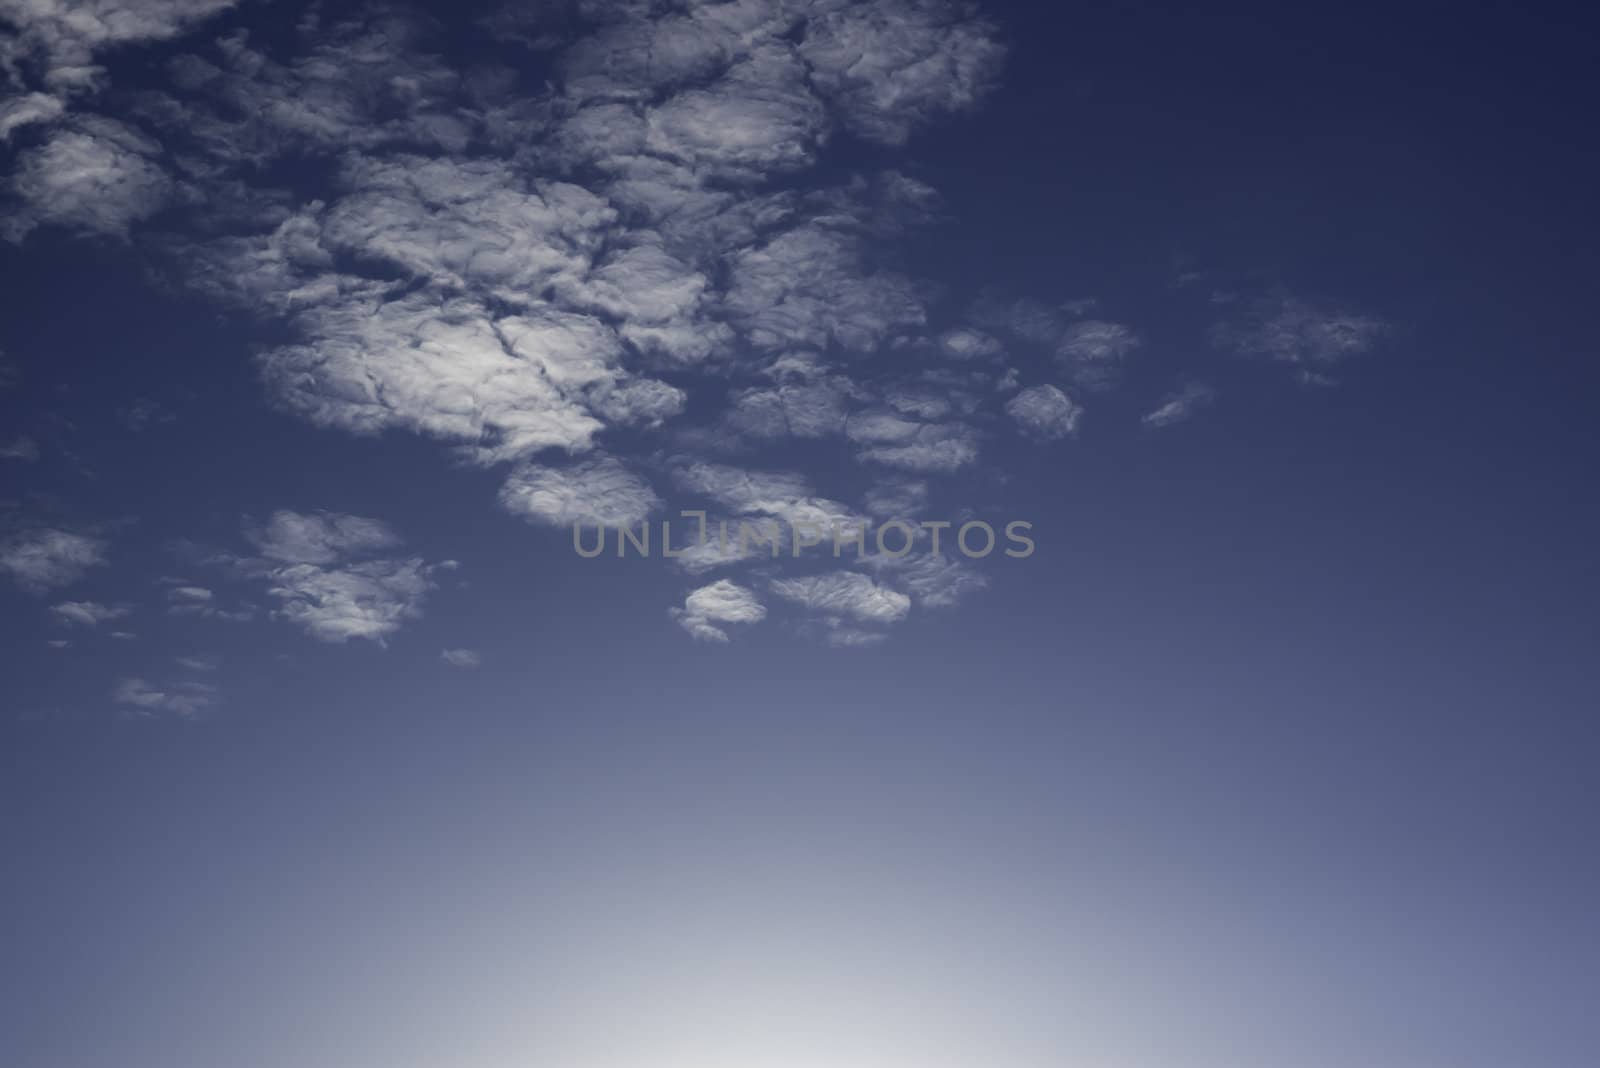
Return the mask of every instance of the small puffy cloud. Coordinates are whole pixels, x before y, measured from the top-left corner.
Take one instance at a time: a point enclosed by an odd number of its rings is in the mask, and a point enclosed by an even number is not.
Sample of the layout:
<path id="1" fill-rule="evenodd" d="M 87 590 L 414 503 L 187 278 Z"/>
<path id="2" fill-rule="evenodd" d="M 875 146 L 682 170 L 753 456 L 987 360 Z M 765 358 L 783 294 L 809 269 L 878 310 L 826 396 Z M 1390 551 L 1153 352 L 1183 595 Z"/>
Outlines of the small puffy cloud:
<path id="1" fill-rule="evenodd" d="M 440 658 L 443 662 L 453 667 L 467 669 L 478 668 L 481 664 L 481 655 L 475 651 L 467 649 L 446 649 L 441 651 Z"/>
<path id="2" fill-rule="evenodd" d="M 911 600 L 907 595 L 876 583 L 868 576 L 854 571 L 838 571 L 815 576 L 790 579 L 775 579 L 769 584 L 772 592 L 783 599 L 800 605 L 820 616 L 876 624 L 894 624 L 905 619 L 911 607 Z"/>
<path id="3" fill-rule="evenodd" d="M 722 624 L 757 624 L 766 617 L 767 611 L 752 591 L 729 580 L 721 580 L 691 592 L 686 599 L 683 607 L 672 609 L 672 617 L 696 640 L 726 642 L 730 639 Z"/>
<path id="4" fill-rule="evenodd" d="M 107 605 L 91 601 L 70 601 L 57 604 L 51 607 L 51 611 L 58 621 L 71 625 L 94 626 L 107 621 L 123 618 L 131 614 L 132 610 L 131 606 L 125 604 Z"/>
<path id="5" fill-rule="evenodd" d="M 0 231 L 9 239 L 17 242 L 36 226 L 50 224 L 117 237 L 126 237 L 131 224 L 157 212 L 173 194 L 173 183 L 157 160 L 160 146 L 128 126 L 107 118 L 82 118 L 52 133 L 47 141 L 20 154 L 9 190 L 22 204 Z"/>
<path id="6" fill-rule="evenodd" d="M 1202 384 L 1190 384 L 1177 392 L 1167 396 L 1157 408 L 1143 416 L 1141 421 L 1144 425 L 1157 428 L 1170 426 L 1188 419 L 1199 409 L 1211 403 L 1216 397 L 1215 389 Z"/>
<path id="7" fill-rule="evenodd" d="M 1000 356 L 1003 350 L 1001 343 L 991 335 L 981 330 L 970 328 L 957 328 L 944 332 L 938 339 L 938 345 L 941 351 L 952 359 L 961 360 L 985 360 Z"/>
<path id="8" fill-rule="evenodd" d="M 607 526 L 632 526 L 645 520 L 662 503 L 648 483 L 612 457 L 599 457 L 561 468 L 526 462 L 514 470 L 501 488 L 500 502 L 508 511 L 534 522 L 548 525 L 597 524 Z"/>
<path id="9" fill-rule="evenodd" d="M 1055 351 L 1058 358 L 1079 384 L 1091 388 L 1102 388 L 1115 382 L 1122 363 L 1141 343 L 1137 334 L 1127 326 L 1118 323 L 1100 320 L 1086 320 L 1067 326 Z"/>
<path id="10" fill-rule="evenodd" d="M 728 418 L 729 425 L 738 432 L 757 438 L 817 438 L 840 433 L 845 429 L 851 399 L 857 392 L 845 378 L 836 377 L 812 382 L 785 382 L 772 387 L 742 390 L 735 394 Z"/>
<path id="11" fill-rule="evenodd" d="M 1391 328 L 1382 320 L 1324 303 L 1280 293 L 1246 302 L 1237 318 L 1217 324 L 1212 337 L 1222 347 L 1246 355 L 1262 357 L 1296 367 L 1306 381 L 1326 381 L 1325 371 L 1349 358 L 1371 351 Z"/>
<path id="12" fill-rule="evenodd" d="M 382 521 L 355 516 L 326 512 L 304 514 L 281 509 L 274 513 L 264 526 L 247 531 L 247 536 L 267 559 L 287 563 L 327 564 L 344 557 L 393 547 L 399 543 L 399 537 Z"/>
<path id="13" fill-rule="evenodd" d="M 420 617 L 423 603 L 433 587 L 432 566 L 416 558 L 402 560 L 380 559 L 326 567 L 302 563 L 273 570 L 267 592 L 281 603 L 276 613 L 299 626 L 317 640 L 341 644 L 354 637 L 381 643 L 407 620 Z"/>
<path id="14" fill-rule="evenodd" d="M 1006 411 L 1027 435 L 1041 441 L 1057 440 L 1075 434 L 1083 410 L 1056 386 L 1046 384 L 1022 390 L 1007 403 Z"/>
<path id="15" fill-rule="evenodd" d="M 220 658 L 214 655 L 192 655 L 190 656 L 178 656 L 173 659 L 180 667 L 193 672 L 215 672 L 220 666 Z"/>
<path id="16" fill-rule="evenodd" d="M 976 463 L 979 451 L 976 432 L 962 424 L 919 424 L 909 429 L 892 425 L 886 419 L 874 427 L 885 435 L 878 440 L 886 442 L 861 451 L 858 455 L 861 460 L 920 473 L 948 473 Z"/>
<path id="17" fill-rule="evenodd" d="M 195 716 L 216 702 L 218 691 L 214 686 L 188 681 L 158 687 L 141 678 L 131 677 L 120 680 L 112 693 L 112 700 L 118 704 L 129 706 L 141 715 L 151 715 L 162 712 L 170 713 L 186 718 Z"/>
<path id="18" fill-rule="evenodd" d="M 76 581 L 90 568 L 104 563 L 107 544 L 103 539 L 57 529 L 44 528 L 17 532 L 0 538 L 0 570 L 27 592 L 38 594 Z"/>
<path id="19" fill-rule="evenodd" d="M 454 563 L 430 564 L 421 559 L 374 555 L 399 546 L 400 538 L 385 524 L 375 519 L 330 512 L 306 513 L 279 511 L 264 525 L 247 528 L 247 535 L 261 555 L 234 561 L 241 575 L 265 581 L 267 594 L 279 603 L 274 614 L 299 626 L 317 640 L 340 644 L 354 638 L 382 643 L 406 621 L 420 616 L 427 595 L 434 589 L 434 571 Z M 201 588 L 179 587 L 181 600 L 204 610 L 210 598 L 198 596 Z"/>

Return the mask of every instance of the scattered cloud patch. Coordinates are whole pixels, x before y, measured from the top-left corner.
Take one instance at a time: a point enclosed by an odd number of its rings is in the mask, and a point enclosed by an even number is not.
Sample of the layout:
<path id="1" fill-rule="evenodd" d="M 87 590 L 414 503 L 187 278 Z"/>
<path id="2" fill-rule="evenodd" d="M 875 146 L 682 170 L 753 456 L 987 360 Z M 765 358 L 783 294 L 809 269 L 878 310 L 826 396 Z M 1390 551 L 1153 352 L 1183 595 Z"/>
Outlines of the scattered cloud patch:
<path id="1" fill-rule="evenodd" d="M 1082 415 L 1082 409 L 1056 386 L 1046 384 L 1025 389 L 1015 395 L 1006 405 L 1006 411 L 1026 435 L 1042 441 L 1058 440 L 1075 434 Z"/>
<path id="2" fill-rule="evenodd" d="M 799 605 L 822 617 L 885 625 L 902 622 L 910 612 L 911 602 L 909 596 L 874 582 L 869 576 L 854 571 L 838 571 L 810 577 L 772 580 L 770 588 L 778 597 Z"/>
<path id="3" fill-rule="evenodd" d="M 38 443 L 31 437 L 24 435 L 14 439 L 9 443 L 0 445 L 0 460 L 10 460 L 24 462 L 35 462 L 42 456 Z"/>
<path id="4" fill-rule="evenodd" d="M 1384 320 L 1326 303 L 1281 293 L 1244 301 L 1236 316 L 1218 323 L 1213 330 L 1213 340 L 1224 349 L 1296 367 L 1303 381 L 1314 383 L 1328 381 L 1328 371 L 1346 360 L 1372 351 L 1391 329 Z"/>
<path id="5" fill-rule="evenodd" d="M 500 504 L 513 514 L 544 525 L 598 524 L 604 526 L 631 526 L 640 523 L 661 505 L 660 499 L 644 479 L 613 458 L 601 457 L 562 467 L 528 463 L 517 467 L 507 478 L 500 492 Z"/>
<path id="6" fill-rule="evenodd" d="M 433 565 L 417 557 L 375 555 L 400 546 L 400 537 L 384 523 L 375 519 L 330 512 L 302 513 L 279 510 L 264 525 L 247 528 L 247 535 L 261 555 L 233 561 L 240 574 L 265 582 L 266 594 L 278 603 L 273 615 L 296 624 L 315 639 L 336 644 L 362 638 L 381 644 L 407 621 L 420 616 L 438 569 L 454 566 L 452 561 Z"/>
<path id="7" fill-rule="evenodd" d="M 103 539 L 60 529 L 42 528 L 16 532 L 0 537 L 0 571 L 27 592 L 37 594 L 76 582 L 88 569 L 105 563 L 107 544 Z"/>
<path id="8" fill-rule="evenodd" d="M 214 686 L 192 681 L 184 681 L 158 687 L 141 678 L 129 677 L 119 681 L 112 693 L 112 699 L 116 704 L 128 706 L 137 714 L 149 716 L 159 713 L 170 713 L 183 718 L 192 718 L 213 705 L 218 698 L 218 690 Z"/>
<path id="9" fill-rule="evenodd" d="M 730 640 L 724 627 L 729 624 L 755 624 L 765 619 L 767 611 L 752 591 L 729 580 L 721 580 L 695 590 L 687 596 L 683 608 L 674 608 L 670 614 L 696 640 L 724 643 Z"/>
<path id="10" fill-rule="evenodd" d="M 133 608 L 127 604 L 107 605 L 91 601 L 68 601 L 51 606 L 51 613 L 59 621 L 66 624 L 92 627 L 107 621 L 123 618 L 131 614 Z"/>

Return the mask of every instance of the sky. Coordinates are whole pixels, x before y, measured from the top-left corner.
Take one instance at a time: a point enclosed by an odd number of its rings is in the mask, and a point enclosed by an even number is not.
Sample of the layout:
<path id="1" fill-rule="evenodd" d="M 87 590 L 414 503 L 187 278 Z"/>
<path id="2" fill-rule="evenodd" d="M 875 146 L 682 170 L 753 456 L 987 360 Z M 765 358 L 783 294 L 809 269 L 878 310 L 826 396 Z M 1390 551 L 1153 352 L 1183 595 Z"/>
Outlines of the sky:
<path id="1" fill-rule="evenodd" d="M 1580 10 L 1242 3 L 1202 10 L 958 0 L 585 0 L 447 4 L 181 0 L 0 0 L 0 1063 L 19 1068 L 1363 1068 L 1582 1068 L 1600 1045 L 1600 879 L 1597 433 L 1594 15 Z"/>

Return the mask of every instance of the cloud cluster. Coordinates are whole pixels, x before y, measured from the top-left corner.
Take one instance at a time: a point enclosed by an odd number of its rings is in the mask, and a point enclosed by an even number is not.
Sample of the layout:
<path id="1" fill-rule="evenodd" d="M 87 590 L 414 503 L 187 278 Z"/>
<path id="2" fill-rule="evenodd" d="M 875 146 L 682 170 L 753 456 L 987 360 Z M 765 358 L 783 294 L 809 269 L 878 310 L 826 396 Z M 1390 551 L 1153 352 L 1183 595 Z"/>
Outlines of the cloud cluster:
<path id="1" fill-rule="evenodd" d="M 186 718 L 195 716 L 216 703 L 218 691 L 215 686 L 190 680 L 156 686 L 142 678 L 130 677 L 119 681 L 111 695 L 113 702 L 128 706 L 140 715 L 152 715 L 162 711 Z"/>
<path id="2" fill-rule="evenodd" d="M 304 513 L 278 511 L 264 524 L 246 531 L 261 555 L 233 560 L 240 574 L 264 582 L 267 595 L 278 603 L 274 614 L 295 624 L 320 641 L 342 643 L 354 638 L 381 643 L 404 624 L 420 615 L 428 594 L 435 588 L 435 572 L 452 564 L 429 564 L 420 558 L 376 555 L 400 545 L 400 539 L 389 527 L 377 520 L 331 512 Z"/>
<path id="3" fill-rule="evenodd" d="M 1049 302 L 994 291 L 951 312 L 911 261 L 906 238 L 940 217 L 938 192 L 897 168 L 847 174 L 840 159 L 881 159 L 937 120 L 971 110 L 995 84 L 1005 53 L 996 27 L 965 0 L 603 0 L 507 7 L 478 27 L 537 50 L 527 63 L 498 66 L 421 15 L 385 3 L 320 14 L 272 36 L 230 27 L 170 51 L 152 83 L 93 97 L 106 78 L 97 58 L 116 46 L 170 39 L 233 6 L 229 0 L 0 0 L 0 17 L 18 30 L 0 52 L 12 92 L 0 102 L 0 139 L 12 144 L 1 236 L 18 242 L 47 229 L 144 242 L 176 280 L 273 328 L 256 365 L 273 403 L 312 424 L 361 435 L 403 432 L 438 440 L 462 462 L 498 470 L 502 508 L 539 526 L 635 526 L 677 507 L 702 507 L 711 521 L 759 519 L 788 541 L 798 528 L 913 516 L 929 508 L 943 482 L 979 471 L 1005 448 L 1062 442 L 1078 433 L 1085 400 L 1120 383 L 1146 339 L 1087 300 Z M 256 555 L 234 559 L 288 618 L 322 641 L 383 640 L 420 611 L 439 566 L 399 552 L 399 540 L 382 522 L 332 513 L 278 513 L 248 532 Z M 713 641 L 767 613 L 752 588 L 810 617 L 834 644 L 869 644 L 916 606 L 948 607 L 984 585 L 983 575 L 957 560 L 874 560 L 862 571 L 784 575 L 798 564 L 735 544 L 698 543 L 676 565 L 692 574 L 740 567 L 750 574 L 694 589 L 672 616 L 694 637 Z M 1308 377 L 1373 343 L 1381 323 L 1285 298 L 1248 308 L 1216 333 L 1220 346 L 1298 365 Z M 65 583 L 98 561 L 104 546 L 46 541 L 0 545 L 0 568 L 34 591 Z M 180 582 L 167 591 L 170 613 L 245 618 L 252 608 L 220 609 L 209 587 Z M 1175 423 L 1210 398 L 1189 388 L 1144 417 L 1153 427 Z M 774 451 L 822 458 L 812 474 L 774 469 Z M 875 144 L 874 153 L 834 154 L 853 140 Z"/>

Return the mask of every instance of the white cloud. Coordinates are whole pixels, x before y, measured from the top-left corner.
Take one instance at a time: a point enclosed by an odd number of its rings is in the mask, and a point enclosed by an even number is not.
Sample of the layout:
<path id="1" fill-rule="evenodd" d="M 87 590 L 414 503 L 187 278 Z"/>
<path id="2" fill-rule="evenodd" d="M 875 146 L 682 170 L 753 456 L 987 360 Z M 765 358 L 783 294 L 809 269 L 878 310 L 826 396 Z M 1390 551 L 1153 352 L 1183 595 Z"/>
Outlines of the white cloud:
<path id="1" fill-rule="evenodd" d="M 1202 384 L 1191 384 L 1163 399 L 1162 404 L 1142 417 L 1141 422 L 1145 425 L 1158 428 L 1172 425 L 1187 420 L 1198 409 L 1211 403 L 1215 397 L 1215 390 Z"/>
<path id="2" fill-rule="evenodd" d="M 770 589 L 781 598 L 803 606 L 812 612 L 827 617 L 884 625 L 897 623 L 905 619 L 911 607 L 911 600 L 907 595 L 876 583 L 867 575 L 850 571 L 838 571 L 810 577 L 772 580 Z"/>
<path id="3" fill-rule="evenodd" d="M 430 564 L 417 557 L 404 558 L 374 555 L 399 546 L 400 538 L 385 524 L 375 519 L 329 512 L 303 513 L 279 511 L 263 526 L 247 528 L 246 534 L 262 555 L 234 561 L 241 575 L 266 582 L 266 593 L 279 603 L 274 615 L 294 623 L 318 640 L 339 644 L 356 637 L 382 643 L 408 620 L 420 617 L 427 595 L 435 588 L 434 572 L 454 563 Z M 209 598 L 187 595 L 182 599 L 204 607 Z"/>
<path id="4" fill-rule="evenodd" d="M 44 528 L 16 532 L 0 538 L 0 573 L 6 574 L 24 590 L 36 594 L 74 582 L 90 568 L 104 563 L 107 544 L 103 539 L 57 529 Z"/>
<path id="5" fill-rule="evenodd" d="M 831 144 L 854 137 L 895 145 L 936 116 L 966 110 L 993 84 L 1003 53 L 995 28 L 958 0 L 584 2 L 560 15 L 525 14 L 497 22 L 549 54 L 538 79 L 457 63 L 425 20 L 390 9 L 304 21 L 266 47 L 237 32 L 165 60 L 166 85 L 107 99 L 128 121 L 52 115 L 54 95 L 10 106 L 0 123 L 49 123 L 19 156 L 10 187 L 25 209 L 9 233 L 42 223 L 138 237 L 194 288 L 272 322 L 278 342 L 258 356 L 263 385 L 278 406 L 315 424 L 368 436 L 399 429 L 436 439 L 471 463 L 508 466 L 500 503 L 535 523 L 636 525 L 665 505 L 645 473 L 667 469 L 677 491 L 707 499 L 719 514 L 770 522 L 783 534 L 862 518 L 800 477 L 708 462 L 784 439 L 814 440 L 874 467 L 870 509 L 916 510 L 927 503 L 926 477 L 971 468 L 999 400 L 991 389 L 1003 343 L 1040 328 L 1020 302 L 1005 326 L 983 323 L 940 332 L 926 325 L 937 288 L 904 272 L 892 239 L 937 217 L 938 193 L 897 170 L 857 177 L 818 167 Z M 277 612 L 322 640 L 381 639 L 419 611 L 436 567 L 403 553 L 386 525 L 348 515 L 279 513 L 249 533 L 257 554 L 235 564 L 270 590 Z M 168 37 L 229 0 L 149 0 L 133 12 L 107 0 L 0 0 L 39 13 L 28 62 L 76 54 L 86 68 L 99 47 Z M 235 618 L 206 586 L 182 584 L 168 591 L 169 612 Z M 159 237 L 136 225 L 170 204 L 197 223 Z M 741 562 L 747 553 L 697 546 L 678 566 L 693 570 Z M 871 356 L 888 347 L 922 361 L 885 373 Z M 313 199 L 277 174 L 328 175 Z M 68 6 L 87 19 L 125 19 L 117 29 L 69 25 Z M 869 626 L 831 626 L 841 643 Z M 1052 309 L 1054 345 L 1070 314 Z M 730 621 L 682 609 L 714 630 Z"/>
<path id="6" fill-rule="evenodd" d="M 1297 367 L 1303 375 L 1313 379 L 1344 360 L 1370 351 L 1389 331 L 1389 325 L 1381 319 L 1283 293 L 1247 301 L 1240 315 L 1215 327 L 1212 336 L 1219 345 L 1243 354 L 1263 357 Z"/>
<path id="7" fill-rule="evenodd" d="M 829 3 L 808 23 L 800 51 L 812 65 L 812 82 L 841 109 L 847 124 L 859 135 L 890 144 L 899 144 L 937 112 L 967 110 L 991 87 L 1005 54 L 988 23 L 973 16 L 968 6 L 936 0 L 882 0 L 872 4 Z"/>
<path id="8" fill-rule="evenodd" d="M 119 704 L 131 706 L 146 715 L 162 712 L 169 712 L 185 718 L 195 716 L 215 703 L 219 691 L 213 686 L 191 681 L 157 687 L 141 678 L 131 677 L 120 680 L 112 692 L 112 700 Z"/>
<path id="9" fill-rule="evenodd" d="M 955 530 L 946 531 L 940 554 L 918 553 L 897 557 L 874 553 L 865 558 L 864 565 L 909 591 L 917 604 L 931 608 L 948 608 L 956 605 L 967 597 L 988 588 L 989 580 L 970 564 L 954 558 L 956 547 L 953 542 Z M 975 540 L 973 544 L 981 546 L 981 540 Z"/>
<path id="10" fill-rule="evenodd" d="M 481 655 L 475 651 L 467 649 L 445 649 L 441 651 L 440 658 L 444 663 L 457 668 L 470 669 L 479 667 L 481 663 Z"/>
<path id="11" fill-rule="evenodd" d="M 103 622 L 126 617 L 132 613 L 132 607 L 125 604 L 107 605 L 91 601 L 68 601 L 51 606 L 51 613 L 61 622 L 74 625 L 95 626 Z"/>
<path id="12" fill-rule="evenodd" d="M 45 93 L 31 92 L 0 100 L 0 142 L 7 140 L 13 131 L 28 125 L 54 120 L 64 112 L 65 108 L 61 100 Z"/>
<path id="13" fill-rule="evenodd" d="M 306 311 L 299 320 L 314 337 L 306 343 L 275 350 L 264 357 L 263 373 L 270 386 L 286 406 L 316 422 L 366 434 L 397 425 L 470 445 L 480 460 L 513 460 L 545 448 L 585 450 L 604 425 L 581 400 L 586 387 L 613 380 L 608 363 L 617 350 L 600 324 L 580 317 L 517 317 L 498 324 L 478 302 L 420 292 L 396 299 L 334 303 Z"/>
<path id="14" fill-rule="evenodd" d="M 399 545 L 399 538 L 387 525 L 377 520 L 337 513 L 321 512 L 305 514 L 281 510 L 274 513 L 264 526 L 247 530 L 247 536 L 268 560 L 287 563 L 329 564 L 349 555 L 366 553 Z"/>
<path id="15" fill-rule="evenodd" d="M 894 438 L 882 439 L 896 442 L 862 450 L 858 455 L 861 460 L 921 473 L 948 473 L 976 463 L 979 451 L 976 432 L 962 424 L 923 424 L 902 434 L 897 426 Z M 887 424 L 879 423 L 878 428 L 883 429 Z"/>
<path id="16" fill-rule="evenodd" d="M 736 252 L 729 269 L 732 280 L 723 304 L 752 344 L 767 351 L 799 346 L 821 348 L 833 343 L 848 351 L 865 352 L 877 346 L 893 329 L 922 324 L 926 313 L 915 283 L 893 272 L 864 272 L 858 239 L 852 234 L 821 225 L 809 224 L 784 231 L 764 242 Z"/>
<path id="17" fill-rule="evenodd" d="M 236 0 L 140 0 L 136 4 L 120 0 L 0 0 L 0 20 L 12 24 L 17 35 L 0 44 L 0 69 L 18 66 L 37 67 L 44 83 L 54 91 L 71 92 L 95 87 L 104 74 L 93 61 L 95 53 L 119 45 L 170 38 L 194 23 L 231 7 Z"/>
<path id="18" fill-rule="evenodd" d="M 169 601 L 176 606 L 191 605 L 202 605 L 211 603 L 214 598 L 213 591 L 207 588 L 191 585 L 181 585 L 169 589 L 167 595 Z"/>
<path id="19" fill-rule="evenodd" d="M 695 590 L 689 594 L 683 607 L 673 609 L 671 615 L 685 630 L 698 640 L 726 642 L 730 639 L 727 633 L 719 624 L 755 624 L 766 618 L 767 611 L 752 591 L 729 580 L 721 580 Z"/>
<path id="20" fill-rule="evenodd" d="M 1004 351 L 1001 343 L 991 335 L 983 331 L 970 328 L 957 328 L 944 332 L 938 339 L 939 348 L 951 358 L 959 360 L 980 360 L 998 357 Z"/>
<path id="21" fill-rule="evenodd" d="M 517 467 L 501 488 L 500 501 L 507 510 L 533 521 L 558 527 L 581 523 L 611 526 L 633 526 L 645 520 L 662 503 L 648 483 L 612 457 L 599 457 L 561 468 L 530 463 Z"/>
<path id="22" fill-rule="evenodd" d="M 368 560 L 330 568 L 300 563 L 272 570 L 267 592 L 281 603 L 277 614 L 305 629 L 314 639 L 340 644 L 354 637 L 381 643 L 408 619 L 419 618 L 427 594 L 434 588 L 433 567 L 416 558 Z"/>
<path id="23" fill-rule="evenodd" d="M 729 69 L 707 89 L 692 89 L 676 94 L 646 114 L 643 148 L 720 176 L 758 178 L 810 164 L 826 130 L 826 111 L 806 86 L 806 68 L 788 44 L 773 42 L 763 45 Z"/>
<path id="24" fill-rule="evenodd" d="M 0 235 L 17 242 L 38 225 L 53 224 L 114 237 L 126 237 L 131 224 L 157 212 L 173 194 L 172 181 L 156 160 L 161 147 L 122 122 L 97 117 L 83 117 L 52 133 L 46 142 L 21 153 L 9 189 L 22 205 L 0 228 Z"/>
<path id="25" fill-rule="evenodd" d="M 1045 384 L 1022 390 L 1007 403 L 1006 411 L 1026 434 L 1040 440 L 1057 440 L 1075 434 L 1083 410 L 1056 386 Z"/>
<path id="26" fill-rule="evenodd" d="M 815 382 L 785 382 L 775 386 L 742 390 L 734 394 L 728 420 L 733 429 L 756 438 L 818 438 L 844 432 L 851 399 L 859 393 L 844 376 L 831 376 Z"/>
<path id="27" fill-rule="evenodd" d="M 1091 388 L 1103 388 L 1114 383 L 1120 371 L 1121 363 L 1142 343 L 1137 334 L 1126 325 L 1100 320 L 1085 320 L 1066 327 L 1056 350 L 1058 357 L 1079 384 Z"/>

